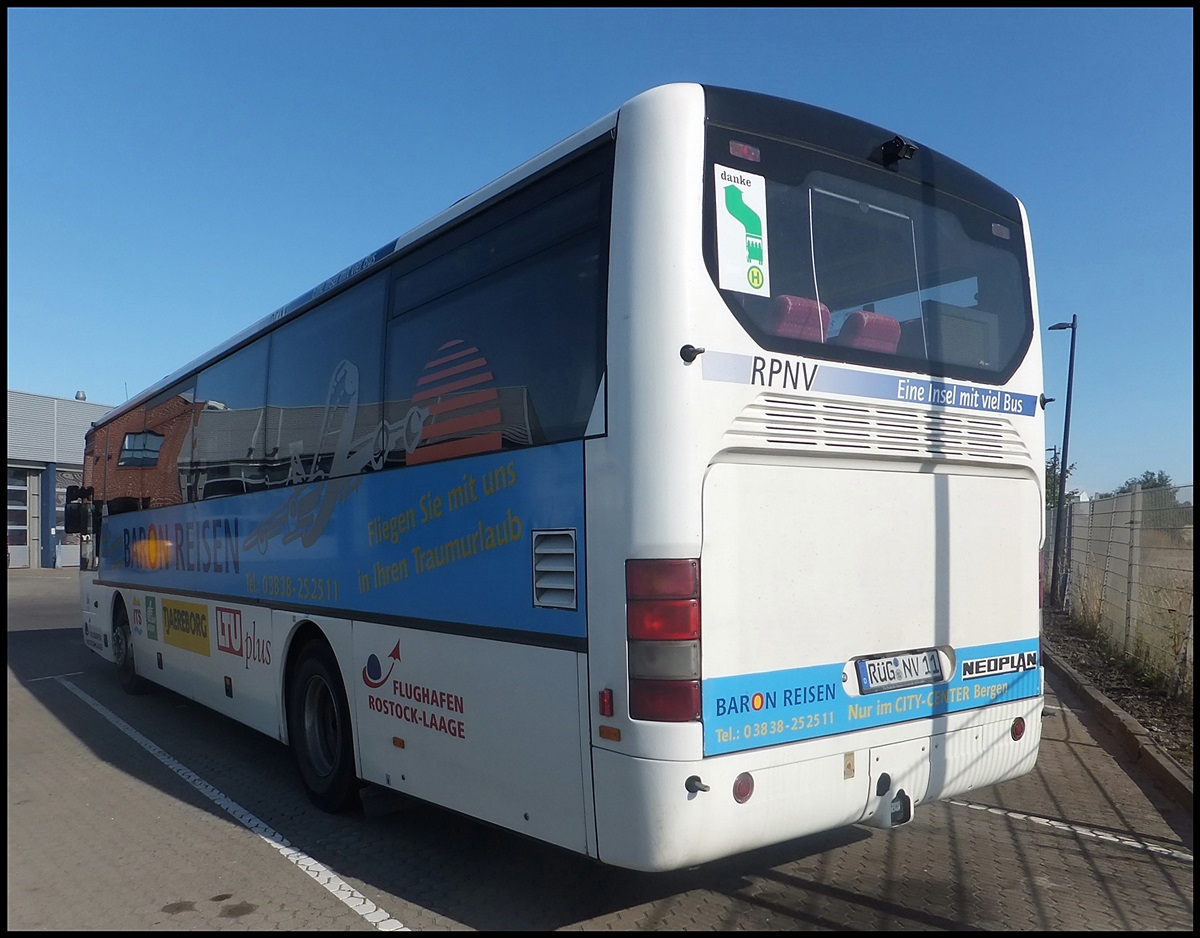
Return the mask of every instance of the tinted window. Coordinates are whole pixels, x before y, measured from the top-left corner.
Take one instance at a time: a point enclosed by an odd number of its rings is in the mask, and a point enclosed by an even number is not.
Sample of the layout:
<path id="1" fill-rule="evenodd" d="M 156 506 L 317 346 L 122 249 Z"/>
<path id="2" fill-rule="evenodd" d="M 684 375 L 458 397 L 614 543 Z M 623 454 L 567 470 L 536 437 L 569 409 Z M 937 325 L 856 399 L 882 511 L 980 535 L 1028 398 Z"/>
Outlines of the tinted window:
<path id="1" fill-rule="evenodd" d="M 265 485 L 265 395 L 268 340 L 261 339 L 203 370 L 197 377 L 195 412 L 194 439 L 191 449 L 191 484 L 193 498 L 204 499 L 256 490 Z"/>
<path id="2" fill-rule="evenodd" d="M 1000 384 L 1019 366 L 1033 334 L 1023 231 L 1009 219 L 956 196 L 876 168 L 790 144 L 712 127 L 709 132 L 710 190 L 706 203 L 708 265 L 732 312 L 762 347 L 782 352 Z M 758 150 L 759 160 L 740 159 L 730 152 L 732 142 Z"/>
<path id="3" fill-rule="evenodd" d="M 126 434 L 120 452 L 118 465 L 124 467 L 129 466 L 148 467 L 157 465 L 160 450 L 164 439 L 160 434 L 151 432 L 133 434 Z"/>
<path id="4" fill-rule="evenodd" d="M 188 381 L 168 390 L 150 401 L 147 406 L 146 435 L 149 441 L 158 438 L 158 458 L 152 471 L 147 471 L 142 494 L 148 499 L 150 507 L 178 504 L 184 500 L 192 451 L 192 430 L 195 413 L 194 382 Z"/>
<path id="5" fill-rule="evenodd" d="M 477 216 L 468 225 L 399 265 L 393 289 L 393 315 L 388 324 L 386 389 L 391 463 L 413 463 L 583 437 L 603 375 L 608 226 L 611 197 L 611 151 L 606 149 Z"/>
<path id="6" fill-rule="evenodd" d="M 291 483 L 356 474 L 376 461 L 383 432 L 382 391 L 383 329 L 387 275 L 382 273 L 360 283 L 278 328 L 272 335 L 267 396 L 266 451 L 271 483 Z"/>

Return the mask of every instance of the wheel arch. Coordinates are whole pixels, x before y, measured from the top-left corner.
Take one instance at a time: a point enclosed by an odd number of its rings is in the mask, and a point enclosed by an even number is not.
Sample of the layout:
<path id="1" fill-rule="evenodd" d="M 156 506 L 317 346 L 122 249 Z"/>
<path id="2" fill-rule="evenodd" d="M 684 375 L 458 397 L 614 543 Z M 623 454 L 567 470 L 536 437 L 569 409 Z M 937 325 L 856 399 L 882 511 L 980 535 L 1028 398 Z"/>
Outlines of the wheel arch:
<path id="1" fill-rule="evenodd" d="M 153 682 L 153 678 L 147 677 L 149 670 L 143 660 L 141 673 L 137 669 L 137 659 L 138 655 L 136 638 L 140 631 L 141 626 L 132 619 L 123 591 L 115 589 L 109 603 L 109 638 L 113 661 L 116 665 L 122 687 L 128 694 L 143 694 Z M 143 637 L 141 653 L 146 653 L 146 643 Z M 124 631 L 124 636 L 118 639 L 118 633 Z M 124 649 L 124 655 L 118 653 L 120 649 Z"/>
<path id="2" fill-rule="evenodd" d="M 292 689 L 297 664 L 306 646 L 314 641 L 324 644 L 337 664 L 350 717 L 351 731 L 356 767 L 361 768 L 359 751 L 357 717 L 353 687 L 343 662 L 343 657 L 338 654 L 338 644 L 332 641 L 319 623 L 309 618 L 304 618 L 296 622 L 288 635 L 281 677 L 280 698 L 280 741 L 290 746 L 290 712 Z"/>
<path id="3" fill-rule="evenodd" d="M 129 606 L 125 599 L 124 591 L 120 589 L 115 589 L 112 594 L 109 601 L 108 624 L 110 631 L 116 626 L 118 610 L 124 610 L 128 622 L 129 612 Z"/>
<path id="4" fill-rule="evenodd" d="M 341 811 L 358 801 L 358 790 L 361 786 L 361 755 L 358 733 L 358 719 L 355 710 L 355 688 L 347 672 L 347 662 L 351 659 L 352 640 L 349 628 L 337 639 L 332 639 L 320 619 L 297 618 L 288 634 L 283 662 L 281 693 L 281 739 L 292 751 L 298 763 L 305 763 L 300 772 L 308 788 L 307 773 L 313 769 L 309 747 L 312 743 L 312 737 L 306 743 L 292 738 L 293 719 L 303 719 L 303 710 L 293 713 L 300 681 L 305 672 L 312 673 L 304 664 L 310 650 L 325 658 L 324 669 L 339 681 L 346 722 L 344 738 L 348 747 L 345 764 L 348 772 L 344 783 L 335 783 L 328 791 L 342 790 L 342 795 L 333 796 L 339 805 L 334 809 L 320 800 L 327 796 L 323 789 L 318 795 L 309 787 L 309 796 L 324 810 Z"/>

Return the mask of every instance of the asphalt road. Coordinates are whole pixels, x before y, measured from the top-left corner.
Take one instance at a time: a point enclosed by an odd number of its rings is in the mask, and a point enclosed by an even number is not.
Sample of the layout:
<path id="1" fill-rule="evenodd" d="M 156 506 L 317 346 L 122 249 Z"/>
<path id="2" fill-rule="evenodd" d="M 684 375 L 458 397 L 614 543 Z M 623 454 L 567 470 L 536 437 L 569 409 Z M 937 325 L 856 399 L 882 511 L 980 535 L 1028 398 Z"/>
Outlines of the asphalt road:
<path id="1" fill-rule="evenodd" d="M 618 870 L 437 809 L 376 792 L 361 813 L 333 818 L 309 806 L 284 746 L 164 690 L 133 697 L 122 694 L 111 666 L 84 649 L 80 634 L 75 570 L 8 572 L 8 926 L 10 930 L 261 930 L 1039 930 L 1193 931 L 1193 819 L 1127 750 L 1061 672 L 1049 673 L 1042 750 L 1036 770 L 1023 778 L 920 809 L 912 824 L 895 832 L 859 828 L 803 839 L 688 871 L 655 875 Z"/>

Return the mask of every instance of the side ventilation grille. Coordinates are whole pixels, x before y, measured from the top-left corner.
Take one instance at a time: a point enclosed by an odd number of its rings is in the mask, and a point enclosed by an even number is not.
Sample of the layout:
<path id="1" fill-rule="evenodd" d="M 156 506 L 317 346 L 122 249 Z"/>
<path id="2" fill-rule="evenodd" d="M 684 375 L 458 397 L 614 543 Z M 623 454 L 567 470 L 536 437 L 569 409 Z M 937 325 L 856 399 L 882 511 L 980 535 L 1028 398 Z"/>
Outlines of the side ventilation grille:
<path id="1" fill-rule="evenodd" d="M 576 550 L 576 535 L 573 529 L 532 531 L 534 606 L 541 607 L 575 610 L 577 606 Z"/>

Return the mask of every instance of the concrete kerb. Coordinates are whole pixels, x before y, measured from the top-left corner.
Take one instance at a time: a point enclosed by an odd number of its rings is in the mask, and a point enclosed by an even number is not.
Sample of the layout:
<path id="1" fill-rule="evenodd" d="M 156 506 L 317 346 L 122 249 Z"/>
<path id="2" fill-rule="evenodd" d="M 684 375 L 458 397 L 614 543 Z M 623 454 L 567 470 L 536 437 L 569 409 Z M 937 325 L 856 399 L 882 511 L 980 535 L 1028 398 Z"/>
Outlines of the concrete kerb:
<path id="1" fill-rule="evenodd" d="M 1132 716 L 1121 708 L 1078 672 L 1059 658 L 1043 639 L 1044 664 L 1052 672 L 1071 686 L 1072 691 L 1084 700 L 1088 708 L 1117 739 L 1125 752 L 1139 764 L 1170 799 L 1194 818 L 1193 778 L 1181 765 L 1155 742 L 1151 733 Z"/>

